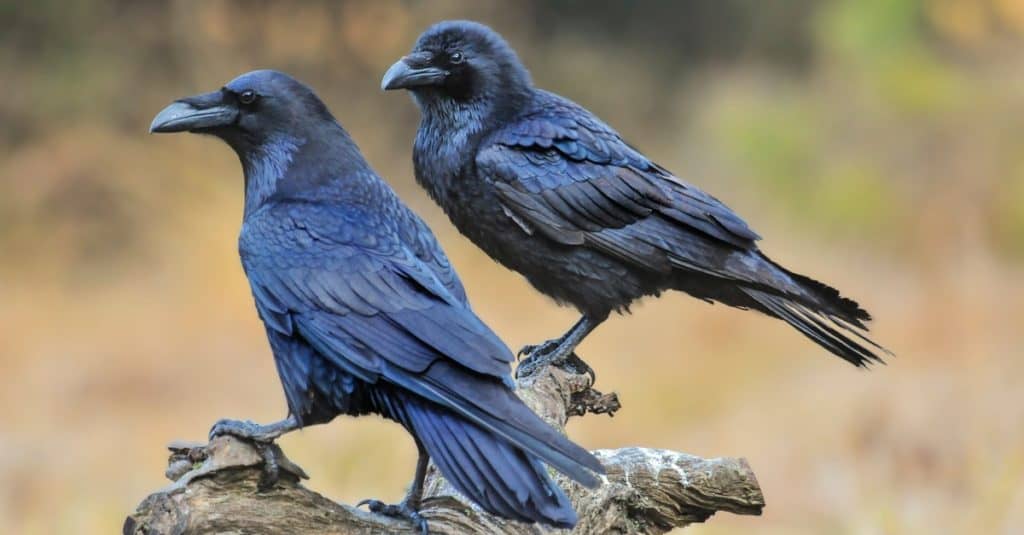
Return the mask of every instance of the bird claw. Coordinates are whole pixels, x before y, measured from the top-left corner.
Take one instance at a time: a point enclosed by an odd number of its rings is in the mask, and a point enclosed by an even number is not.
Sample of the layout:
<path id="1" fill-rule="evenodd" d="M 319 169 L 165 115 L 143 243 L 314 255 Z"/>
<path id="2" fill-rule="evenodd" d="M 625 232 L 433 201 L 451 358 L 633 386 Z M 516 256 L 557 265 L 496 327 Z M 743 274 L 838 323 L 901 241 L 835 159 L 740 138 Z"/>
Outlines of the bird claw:
<path id="1" fill-rule="evenodd" d="M 516 378 L 528 377 L 534 374 L 547 365 L 557 365 L 562 359 L 558 358 L 559 339 L 549 340 L 537 345 L 526 345 L 518 352 L 521 357 L 524 353 L 528 355 L 521 360 L 516 370 Z"/>
<path id="2" fill-rule="evenodd" d="M 211 440 L 222 435 L 230 435 L 242 439 L 253 441 L 260 440 L 259 431 L 260 426 L 254 422 L 246 420 L 220 419 L 211 428 L 209 432 L 209 439 Z"/>
<path id="3" fill-rule="evenodd" d="M 574 352 L 566 356 L 558 359 L 556 355 L 536 353 L 532 354 L 521 361 L 516 370 L 516 379 L 525 378 L 537 373 L 546 366 L 555 366 L 574 374 L 585 374 L 589 376 L 593 385 L 596 381 L 596 374 L 594 370 Z"/>
<path id="4" fill-rule="evenodd" d="M 561 345 L 561 339 L 552 339 L 537 345 L 525 345 L 517 352 L 517 359 L 521 359 L 516 371 L 516 378 L 526 377 L 534 374 L 544 367 L 550 365 L 557 366 L 571 373 L 580 374 L 587 374 L 591 379 L 592 385 L 596 380 L 596 375 L 593 369 L 573 351 L 563 357 L 557 353 Z"/>
<path id="5" fill-rule="evenodd" d="M 519 357 L 527 355 L 520 363 L 516 370 L 516 378 L 527 377 L 536 373 L 544 367 L 550 365 L 557 366 L 571 373 L 581 374 L 585 373 L 590 376 L 592 385 L 596 380 L 596 375 L 594 371 L 588 364 L 578 357 L 574 351 L 564 356 L 559 354 L 561 339 L 552 339 L 537 345 L 524 345 L 518 353 Z"/>
<path id="6" fill-rule="evenodd" d="M 580 374 L 585 374 L 589 376 L 591 380 L 591 385 L 596 384 L 596 373 L 590 365 L 583 360 L 573 351 L 569 356 L 564 359 L 561 363 L 557 364 L 559 367 L 571 373 Z"/>
<path id="7" fill-rule="evenodd" d="M 529 344 L 523 346 L 517 353 L 517 360 L 522 358 L 525 355 L 529 359 L 535 355 L 542 354 L 547 354 L 557 349 L 559 343 L 559 339 L 552 339 L 536 345 Z"/>
<path id="8" fill-rule="evenodd" d="M 356 508 L 366 505 L 370 512 L 396 518 L 408 520 L 418 529 L 421 535 L 428 535 L 429 532 L 426 519 L 414 508 L 406 501 L 396 504 L 387 504 L 379 500 L 373 499 L 364 499 L 356 504 Z"/>
<path id="9" fill-rule="evenodd" d="M 273 443 L 255 442 L 256 447 L 264 461 L 263 472 L 257 486 L 258 491 L 264 492 L 273 488 L 280 479 L 279 446 Z"/>
<path id="10" fill-rule="evenodd" d="M 280 464 L 279 460 L 282 456 L 279 446 L 273 442 L 280 434 L 270 431 L 267 427 L 248 420 L 240 420 L 222 419 L 215 423 L 208 434 L 211 441 L 218 436 L 229 435 L 252 443 L 263 460 L 263 472 L 257 487 L 259 491 L 267 491 L 276 485 L 280 478 Z"/>
<path id="11" fill-rule="evenodd" d="M 517 379 L 528 377 L 533 375 L 546 366 L 552 363 L 551 359 L 544 355 L 532 354 L 520 362 L 516 369 L 515 375 Z"/>

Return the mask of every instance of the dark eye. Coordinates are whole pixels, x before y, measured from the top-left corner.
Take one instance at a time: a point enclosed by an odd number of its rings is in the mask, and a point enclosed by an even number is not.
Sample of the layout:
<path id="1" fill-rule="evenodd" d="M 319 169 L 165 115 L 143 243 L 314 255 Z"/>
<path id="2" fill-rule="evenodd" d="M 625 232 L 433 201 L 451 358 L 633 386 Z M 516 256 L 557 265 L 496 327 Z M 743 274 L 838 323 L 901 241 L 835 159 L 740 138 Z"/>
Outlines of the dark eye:
<path id="1" fill-rule="evenodd" d="M 456 64 L 462 63 L 465 59 L 463 53 L 457 51 L 451 53 L 449 58 L 451 63 Z"/>
<path id="2" fill-rule="evenodd" d="M 238 97 L 240 103 L 245 105 L 249 105 L 253 103 L 257 100 L 258 96 L 255 91 L 250 89 L 241 92 Z"/>

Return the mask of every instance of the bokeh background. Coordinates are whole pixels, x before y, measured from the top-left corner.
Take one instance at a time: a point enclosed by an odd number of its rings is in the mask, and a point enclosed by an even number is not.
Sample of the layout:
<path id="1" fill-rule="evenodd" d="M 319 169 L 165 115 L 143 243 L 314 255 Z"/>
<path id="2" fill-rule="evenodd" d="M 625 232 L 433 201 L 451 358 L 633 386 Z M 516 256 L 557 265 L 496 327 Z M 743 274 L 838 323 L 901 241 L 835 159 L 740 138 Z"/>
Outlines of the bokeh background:
<path id="1" fill-rule="evenodd" d="M 718 0 L 630 2 L 449 0 L 430 2 L 56 1 L 0 1 L 0 474 L 0 523 L 6 533 L 113 533 L 145 494 L 163 485 L 167 441 L 203 438 L 210 424 L 223 416 L 268 421 L 284 416 L 284 400 L 236 253 L 242 194 L 238 161 L 225 145 L 195 136 L 149 136 L 146 131 L 153 114 L 176 97 L 212 89 L 250 68 L 274 67 L 313 84 L 381 173 L 434 228 L 462 276 L 476 309 L 513 348 L 560 334 L 576 317 L 534 293 L 520 277 L 499 267 L 462 238 L 412 181 L 410 149 L 419 114 L 407 95 L 379 92 L 379 77 L 429 23 L 444 18 L 474 18 L 496 26 L 517 48 L 539 84 L 587 105 L 662 164 L 725 200 L 766 237 L 762 247 L 779 261 L 838 286 L 876 314 L 875 335 L 899 356 L 868 372 L 852 369 L 777 321 L 675 295 L 642 303 L 631 317 L 613 317 L 580 348 L 599 372 L 599 387 L 620 392 L 625 408 L 613 419 L 593 416 L 571 424 L 571 436 L 590 448 L 648 445 L 708 456 L 746 456 L 758 475 L 769 505 L 759 519 L 722 515 L 690 533 L 1014 533 L 1024 525 L 1024 6 L 1022 0 Z M 371 497 L 398 500 L 413 470 L 414 446 L 398 426 L 366 418 L 342 420 L 288 436 L 282 444 L 312 475 L 312 487 L 342 502 Z"/>

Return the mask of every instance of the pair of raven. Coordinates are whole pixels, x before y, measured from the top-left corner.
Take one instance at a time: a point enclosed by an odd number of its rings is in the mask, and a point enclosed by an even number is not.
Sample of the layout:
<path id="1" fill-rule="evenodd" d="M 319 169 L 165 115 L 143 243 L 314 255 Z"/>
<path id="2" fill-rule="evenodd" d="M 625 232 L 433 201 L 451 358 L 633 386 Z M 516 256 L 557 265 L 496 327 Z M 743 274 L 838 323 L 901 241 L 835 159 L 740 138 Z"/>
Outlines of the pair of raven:
<path id="1" fill-rule="evenodd" d="M 544 462 L 584 485 L 596 485 L 603 468 L 592 455 L 546 425 L 513 394 L 510 349 L 473 313 L 458 277 L 427 225 L 406 207 L 366 163 L 355 144 L 310 88 L 278 71 L 255 71 L 238 77 L 219 90 L 178 100 L 156 115 L 150 131 L 206 133 L 221 138 L 239 154 L 245 177 L 244 219 L 239 241 L 240 254 L 287 398 L 289 417 L 269 425 L 222 419 L 210 435 L 231 434 L 266 444 L 287 431 L 346 415 L 378 414 L 402 424 L 420 449 L 415 477 L 406 499 L 394 506 L 368 499 L 370 510 L 411 519 L 425 532 L 427 524 L 418 513 L 428 459 L 462 493 L 490 513 L 517 520 L 570 528 L 577 520 L 570 502 L 545 471 Z M 475 22 L 438 22 L 421 35 L 413 50 L 385 73 L 381 88 L 410 90 L 423 115 L 412 153 L 417 179 L 462 233 L 504 266 L 519 272 L 539 291 L 579 310 L 583 317 L 563 336 L 531 348 L 517 373 L 564 362 L 583 339 L 613 311 L 625 311 L 636 299 L 674 288 L 701 299 L 759 311 L 785 321 L 829 351 L 858 366 L 881 360 L 864 332 L 868 313 L 835 289 L 775 264 L 757 248 L 758 235 L 723 203 L 678 178 L 631 147 L 612 128 L 572 101 L 534 87 L 529 75 L 509 45 L 493 30 Z"/>

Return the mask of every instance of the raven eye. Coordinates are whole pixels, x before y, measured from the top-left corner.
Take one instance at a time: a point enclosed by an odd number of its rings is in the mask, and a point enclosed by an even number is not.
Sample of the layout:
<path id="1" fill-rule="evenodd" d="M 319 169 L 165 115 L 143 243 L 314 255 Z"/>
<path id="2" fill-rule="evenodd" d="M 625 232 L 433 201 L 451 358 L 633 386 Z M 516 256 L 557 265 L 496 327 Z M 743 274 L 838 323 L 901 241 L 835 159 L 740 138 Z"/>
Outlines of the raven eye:
<path id="1" fill-rule="evenodd" d="M 450 62 L 453 64 L 457 64 L 461 63 L 465 60 L 463 53 L 457 51 L 450 54 Z"/>
<path id="2" fill-rule="evenodd" d="M 248 105 L 253 103 L 257 100 L 257 96 L 256 92 L 250 89 L 244 91 L 239 94 L 239 102 L 245 105 Z"/>

